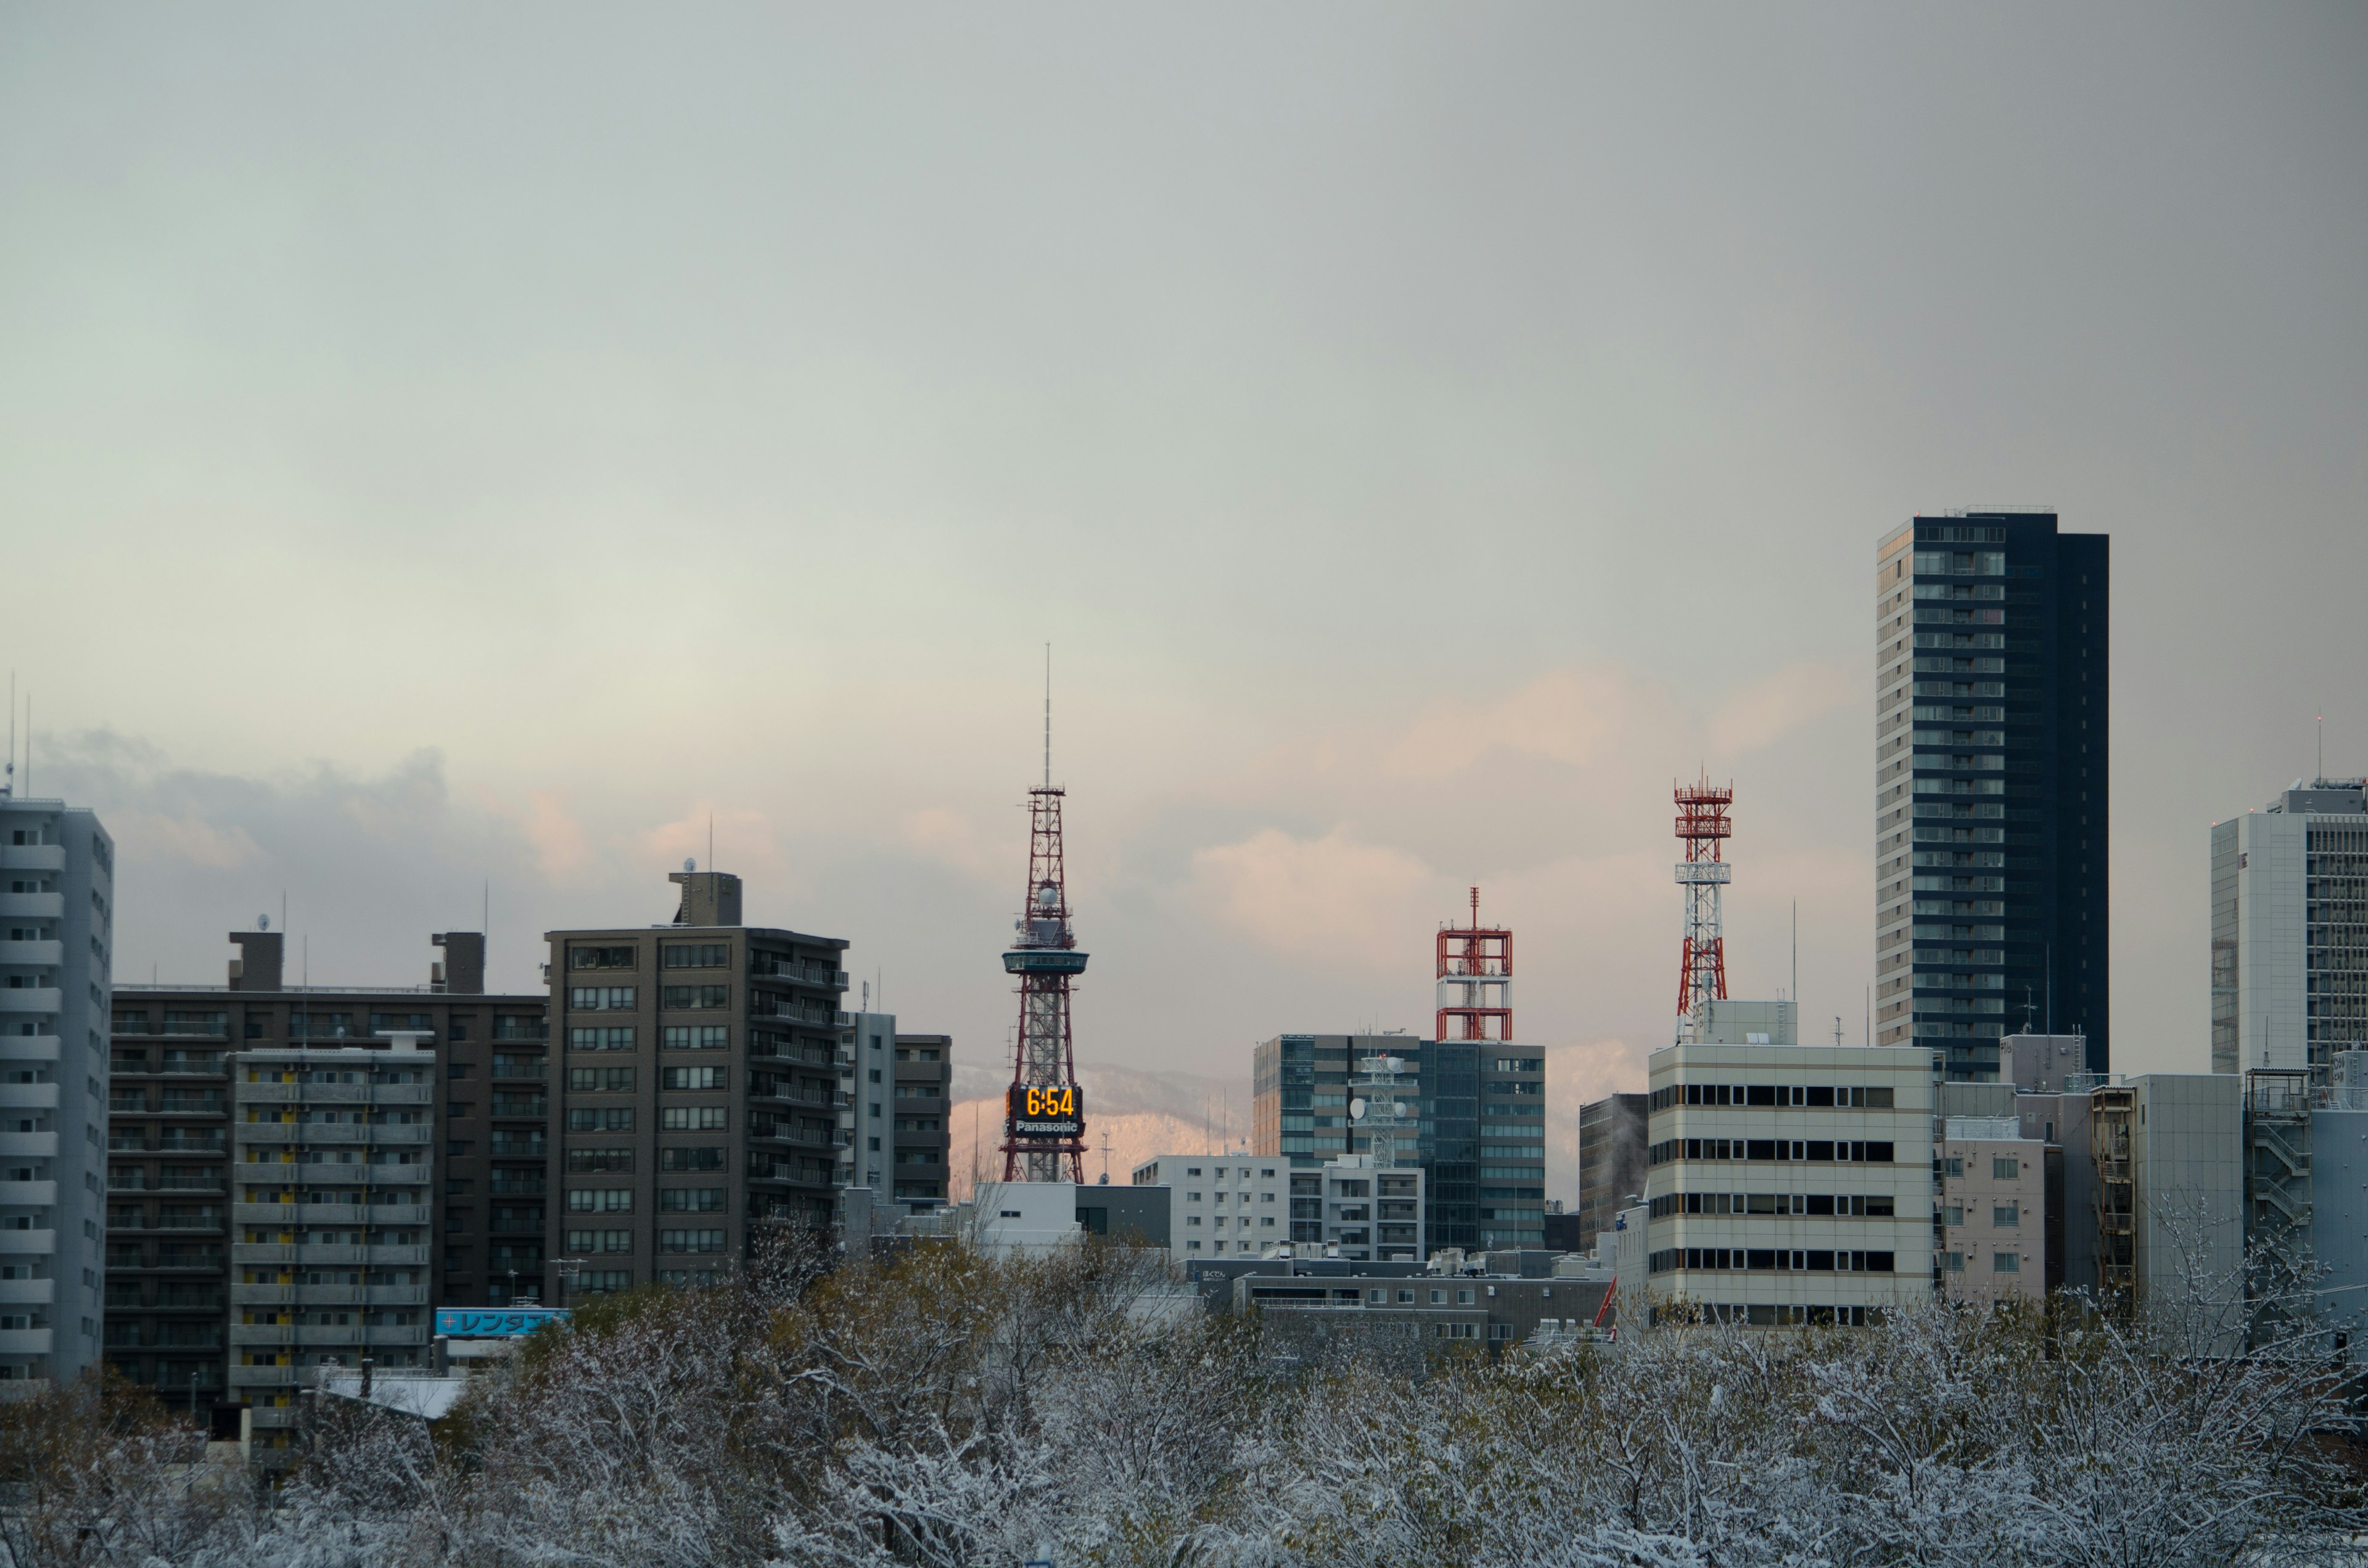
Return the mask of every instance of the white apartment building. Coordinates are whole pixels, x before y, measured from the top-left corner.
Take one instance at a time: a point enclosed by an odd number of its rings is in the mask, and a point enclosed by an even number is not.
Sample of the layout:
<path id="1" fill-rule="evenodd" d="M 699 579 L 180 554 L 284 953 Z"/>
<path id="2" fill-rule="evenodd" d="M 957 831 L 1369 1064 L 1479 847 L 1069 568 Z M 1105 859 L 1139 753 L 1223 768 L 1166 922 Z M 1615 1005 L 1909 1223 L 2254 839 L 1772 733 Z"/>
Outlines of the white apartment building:
<path id="1" fill-rule="evenodd" d="M 1689 1043 L 1656 1051 L 1649 1062 L 1645 1322 L 1676 1305 L 1723 1321 L 1770 1325 L 1827 1322 L 1862 1324 L 1890 1307 L 1930 1297 L 1932 1254 L 1932 1052 L 1927 1049 Z"/>
<path id="2" fill-rule="evenodd" d="M 1934 1175 L 1939 1215 L 1938 1282 L 1942 1294 L 1952 1300 L 1984 1301 L 2022 1300 L 2037 1305 L 2045 1298 L 2045 1142 L 2023 1137 L 2020 1117 L 1949 1117 L 1943 1120 Z"/>
<path id="3" fill-rule="evenodd" d="M 2314 1087 L 2326 1088 L 2333 1053 L 2368 1040 L 2368 788 L 2360 779 L 2319 780 L 2306 787 L 2299 780 L 2264 808 L 2214 824 L 2211 831 L 2212 1071 L 2224 1074 L 2260 1068 L 2309 1071 Z"/>
<path id="4" fill-rule="evenodd" d="M 110 1007 L 114 846 L 93 812 L 63 802 L 0 794 L 0 1394 L 44 1381 L 68 1381 L 100 1359 L 102 1337 L 108 1057 L 106 1024 Z"/>
<path id="5" fill-rule="evenodd" d="M 1237 1153 L 1230 1155 L 1159 1155 L 1136 1165 L 1131 1177 L 1133 1186 L 1167 1186 L 1170 1194 L 1169 1234 L 1172 1253 L 1180 1260 L 1201 1257 L 1258 1256 L 1264 1247 L 1292 1240 L 1291 1170 L 1287 1158 Z M 1317 1186 L 1316 1207 L 1327 1168 L 1301 1174 Z"/>
<path id="6" fill-rule="evenodd" d="M 1269 1247 L 1292 1242 L 1359 1261 L 1422 1262 L 1427 1256 L 1424 1233 L 1425 1174 L 1416 1167 L 1377 1165 L 1368 1154 L 1338 1157 L 1314 1170 L 1292 1171 L 1285 1157 L 1233 1155 L 1161 1155 L 1138 1164 L 1131 1174 L 1133 1186 L 1166 1186 L 1170 1193 L 1170 1244 L 1177 1258 L 1258 1256 Z"/>
<path id="7" fill-rule="evenodd" d="M 393 1049 L 346 1048 L 254 1050 L 237 1056 L 233 1077 L 233 1229 L 229 1386 L 233 1396 L 250 1404 L 255 1448 L 286 1449 L 296 1419 L 297 1392 L 313 1384 L 322 1367 L 416 1368 L 424 1365 L 430 1336 L 428 1272 L 435 1157 L 436 1054 L 399 1037 Z"/>

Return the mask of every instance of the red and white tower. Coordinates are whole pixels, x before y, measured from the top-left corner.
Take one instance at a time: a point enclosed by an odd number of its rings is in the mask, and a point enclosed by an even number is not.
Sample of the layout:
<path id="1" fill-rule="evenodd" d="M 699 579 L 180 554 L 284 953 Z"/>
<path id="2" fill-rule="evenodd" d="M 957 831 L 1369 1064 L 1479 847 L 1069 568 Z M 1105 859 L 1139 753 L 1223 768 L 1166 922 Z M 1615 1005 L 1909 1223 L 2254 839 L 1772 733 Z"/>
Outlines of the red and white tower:
<path id="1" fill-rule="evenodd" d="M 1004 1181 L 1083 1182 L 1084 1121 L 1076 1074 L 1071 1024 L 1071 981 L 1087 968 L 1087 954 L 1076 949 L 1065 893 L 1062 815 L 1065 791 L 1050 781 L 1049 651 L 1045 713 L 1045 783 L 1030 790 L 1031 824 L 1029 878 L 1022 913 L 1015 924 L 1018 937 L 1002 957 L 1006 971 L 1019 977 L 1019 1017 L 1014 1050 L 1014 1072 L 1007 1100 Z"/>
<path id="2" fill-rule="evenodd" d="M 1478 888 L 1471 888 L 1471 925 L 1465 928 L 1444 925 L 1437 934 L 1437 1003 L 1435 1040 L 1508 1040 L 1511 1038 L 1509 988 L 1512 967 L 1510 930 L 1480 927 L 1477 915 Z"/>
<path id="3" fill-rule="evenodd" d="M 1675 788 L 1676 835 L 1685 847 L 1685 859 L 1676 865 L 1676 881 L 1685 891 L 1685 931 L 1678 1003 L 1679 1041 L 1692 1040 L 1704 1004 L 1726 998 L 1720 891 L 1731 879 L 1731 867 L 1722 861 L 1722 842 L 1732 835 L 1733 826 L 1726 814 L 1734 798 L 1733 787 L 1711 787 L 1705 778 L 1695 786 Z"/>

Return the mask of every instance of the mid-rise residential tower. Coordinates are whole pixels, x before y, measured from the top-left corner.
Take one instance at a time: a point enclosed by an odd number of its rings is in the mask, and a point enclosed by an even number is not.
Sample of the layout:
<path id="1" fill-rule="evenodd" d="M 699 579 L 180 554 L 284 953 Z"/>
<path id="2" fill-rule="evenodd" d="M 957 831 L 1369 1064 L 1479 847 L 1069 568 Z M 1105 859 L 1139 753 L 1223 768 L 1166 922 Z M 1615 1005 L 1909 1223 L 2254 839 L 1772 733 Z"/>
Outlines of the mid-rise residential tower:
<path id="1" fill-rule="evenodd" d="M 0 794 L 0 1396 L 31 1383 L 68 1381 L 97 1362 L 101 1352 L 105 1144 L 108 1068 L 104 1028 L 109 1004 L 115 890 L 113 842 L 92 812 L 60 801 Z"/>
<path id="2" fill-rule="evenodd" d="M 2368 1043 L 2368 780 L 2322 778 L 2284 790 L 2263 809 L 2232 817 L 2211 829 L 2211 1067 L 2218 1074 L 2263 1069 L 2308 1072 L 2313 1088 L 2326 1090 L 2335 1054 Z"/>

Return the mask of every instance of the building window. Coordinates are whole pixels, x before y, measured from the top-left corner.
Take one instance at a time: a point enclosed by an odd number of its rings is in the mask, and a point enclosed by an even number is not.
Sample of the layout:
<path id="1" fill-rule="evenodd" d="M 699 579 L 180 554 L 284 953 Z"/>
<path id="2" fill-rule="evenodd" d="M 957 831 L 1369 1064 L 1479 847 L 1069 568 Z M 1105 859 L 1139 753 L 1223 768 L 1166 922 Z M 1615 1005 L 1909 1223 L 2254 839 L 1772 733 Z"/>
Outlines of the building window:
<path id="1" fill-rule="evenodd" d="M 568 1006 L 573 1010 L 584 1011 L 601 1010 L 629 1010 L 637 1006 L 637 986 L 605 986 L 570 987 Z"/>
<path id="2" fill-rule="evenodd" d="M 580 1272 L 575 1282 L 575 1294 L 578 1297 L 623 1292 L 630 1288 L 631 1274 L 630 1270 L 599 1270 Z"/>
<path id="3" fill-rule="evenodd" d="M 571 1027 L 568 1032 L 569 1049 L 576 1051 L 632 1051 L 635 1045 L 635 1031 L 632 1026 L 616 1027 Z"/>
<path id="4" fill-rule="evenodd" d="M 568 1230 L 566 1244 L 570 1252 L 578 1254 L 612 1253 L 630 1253 L 632 1249 L 632 1231 L 621 1229 L 603 1230 Z"/>
<path id="5" fill-rule="evenodd" d="M 661 1169 L 667 1172 L 720 1171 L 725 1168 L 723 1147 L 718 1146 L 666 1147 L 661 1150 Z"/>
<path id="6" fill-rule="evenodd" d="M 632 1208 L 632 1190 L 629 1188 L 607 1188 L 586 1189 L 580 1188 L 568 1191 L 568 1206 L 570 1212 L 630 1212 Z"/>
<path id="7" fill-rule="evenodd" d="M 662 988 L 662 1006 L 667 1010 L 721 1009 L 729 1006 L 729 987 L 725 985 L 708 985 L 689 986 L 669 985 Z"/>
<path id="8" fill-rule="evenodd" d="M 663 1253 L 721 1253 L 724 1248 L 725 1231 L 719 1229 L 699 1229 L 695 1230 L 665 1230 L 660 1232 L 658 1250 Z"/>
<path id="9" fill-rule="evenodd" d="M 566 1165 L 569 1174 L 631 1174 L 633 1169 L 633 1151 L 629 1148 L 591 1148 L 567 1150 Z"/>
<path id="10" fill-rule="evenodd" d="M 729 1027 L 721 1025 L 703 1026 L 667 1026 L 663 1028 L 662 1048 L 667 1050 L 715 1050 L 727 1049 L 729 1044 Z"/>
<path id="11" fill-rule="evenodd" d="M 666 1107 L 662 1109 L 661 1131 L 722 1131 L 727 1126 L 728 1108 L 717 1106 L 700 1107 Z"/>
<path id="12" fill-rule="evenodd" d="M 1993 1159 L 1993 1179 L 2005 1180 L 2013 1180 L 2019 1177 L 2019 1160 L 2013 1157 L 1998 1156 Z"/>
<path id="13" fill-rule="evenodd" d="M 572 946 L 569 949 L 569 965 L 572 970 L 630 970 L 637 967 L 636 949 L 632 945 L 620 946 Z"/>
<path id="14" fill-rule="evenodd" d="M 698 1067 L 666 1067 L 662 1070 L 662 1088 L 669 1090 L 721 1090 L 727 1087 L 726 1077 L 727 1069 L 721 1066 L 701 1066 Z"/>
<path id="15" fill-rule="evenodd" d="M 1999 1227 L 2013 1227 L 2019 1225 L 2019 1203 L 1993 1205 L 1993 1225 Z"/>
<path id="16" fill-rule="evenodd" d="M 673 969 L 727 968 L 731 960 L 731 949 L 727 944 L 689 944 L 668 943 L 662 946 L 662 968 Z"/>
<path id="17" fill-rule="evenodd" d="M 630 1067 L 612 1067 L 609 1068 L 570 1068 L 569 1073 L 569 1088 L 573 1091 L 598 1092 L 629 1092 L 633 1087 L 633 1069 Z"/>
<path id="18" fill-rule="evenodd" d="M 633 1112 L 632 1108 L 571 1109 L 568 1114 L 568 1130 L 572 1132 L 611 1131 L 629 1131 L 632 1129 Z"/>
<path id="19" fill-rule="evenodd" d="M 662 1188 L 659 1194 L 661 1212 L 721 1212 L 724 1210 L 724 1188 L 719 1187 L 682 1188 Z"/>
<path id="20" fill-rule="evenodd" d="M 2020 1260 L 2020 1254 L 2010 1253 L 1996 1253 L 1992 1255 L 1994 1273 L 2019 1273 Z"/>

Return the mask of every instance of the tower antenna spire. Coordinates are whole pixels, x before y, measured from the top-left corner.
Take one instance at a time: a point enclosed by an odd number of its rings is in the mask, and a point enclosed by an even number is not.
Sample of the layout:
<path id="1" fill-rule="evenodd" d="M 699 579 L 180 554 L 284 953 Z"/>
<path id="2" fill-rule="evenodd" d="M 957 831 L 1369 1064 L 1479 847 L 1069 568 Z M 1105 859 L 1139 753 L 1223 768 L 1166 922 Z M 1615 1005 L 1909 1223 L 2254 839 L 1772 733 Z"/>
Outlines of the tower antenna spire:
<path id="1" fill-rule="evenodd" d="M 1052 696 L 1051 645 L 1049 642 L 1045 644 L 1045 675 L 1043 760 L 1043 784 L 1048 790 L 1051 786 L 1050 764 L 1052 726 Z"/>

